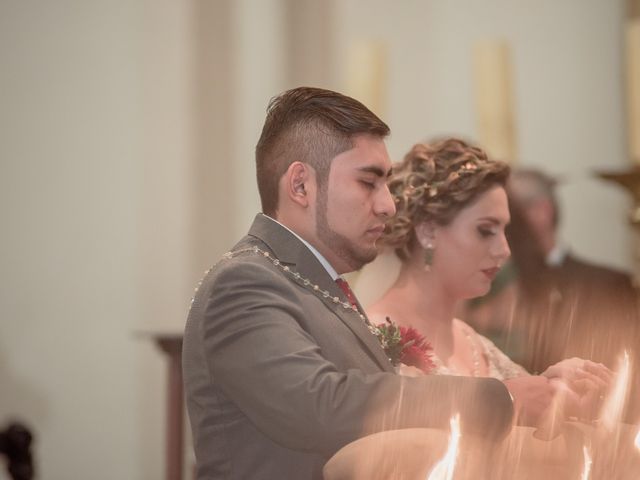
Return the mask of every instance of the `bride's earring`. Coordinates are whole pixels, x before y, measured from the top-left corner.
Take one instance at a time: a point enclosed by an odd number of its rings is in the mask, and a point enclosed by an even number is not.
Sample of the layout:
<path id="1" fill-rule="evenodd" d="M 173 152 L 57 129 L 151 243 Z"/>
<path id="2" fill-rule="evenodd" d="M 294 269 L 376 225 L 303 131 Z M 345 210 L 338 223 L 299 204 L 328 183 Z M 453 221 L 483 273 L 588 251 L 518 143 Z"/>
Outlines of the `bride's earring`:
<path id="1" fill-rule="evenodd" d="M 431 267 L 433 262 L 434 253 L 434 249 L 433 245 L 430 241 L 424 249 L 424 270 L 428 272 L 429 271 L 431 271 Z"/>
<path id="2" fill-rule="evenodd" d="M 435 230 L 431 222 L 420 222 L 415 228 L 416 238 L 423 250 L 423 267 L 426 272 L 430 271 L 433 263 L 434 251 Z"/>

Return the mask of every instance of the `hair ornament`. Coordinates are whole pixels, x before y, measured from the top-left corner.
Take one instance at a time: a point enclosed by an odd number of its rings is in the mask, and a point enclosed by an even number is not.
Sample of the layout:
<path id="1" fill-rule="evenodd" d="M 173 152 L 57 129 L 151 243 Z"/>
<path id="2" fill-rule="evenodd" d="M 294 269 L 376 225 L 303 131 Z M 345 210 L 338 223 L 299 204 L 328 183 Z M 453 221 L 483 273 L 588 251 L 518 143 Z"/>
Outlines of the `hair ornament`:
<path id="1" fill-rule="evenodd" d="M 403 189 L 402 196 L 406 202 L 413 198 L 417 199 L 423 195 L 426 185 L 424 184 L 417 186 L 410 184 Z"/>
<path id="2" fill-rule="evenodd" d="M 448 181 L 453 181 L 458 179 L 462 176 L 474 173 L 478 169 L 478 165 L 472 161 L 467 161 L 456 170 L 448 175 Z"/>
<path id="3" fill-rule="evenodd" d="M 478 169 L 478 165 L 474 162 L 473 161 L 469 161 L 465 163 L 461 168 L 462 171 L 472 172 L 477 170 Z"/>
<path id="4" fill-rule="evenodd" d="M 412 185 L 411 183 L 405 187 L 401 195 L 406 203 L 412 198 L 419 198 L 426 192 L 427 197 L 432 198 L 437 196 L 442 186 L 449 182 L 456 180 L 462 176 L 472 174 L 478 170 L 478 166 L 476 162 L 472 161 L 467 161 L 456 170 L 450 173 L 446 181 L 434 181 L 430 183 L 423 183 L 418 186 Z M 400 203 L 400 198 L 397 196 L 393 196 L 396 203 Z"/>

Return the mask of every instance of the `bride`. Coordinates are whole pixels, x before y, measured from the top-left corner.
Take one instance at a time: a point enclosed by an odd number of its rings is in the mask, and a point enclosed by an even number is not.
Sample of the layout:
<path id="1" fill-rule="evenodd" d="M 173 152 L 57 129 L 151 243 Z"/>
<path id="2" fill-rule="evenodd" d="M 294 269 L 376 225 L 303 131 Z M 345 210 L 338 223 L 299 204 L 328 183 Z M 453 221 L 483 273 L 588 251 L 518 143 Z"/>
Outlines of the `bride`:
<path id="1" fill-rule="evenodd" d="M 522 424 L 540 425 L 561 409 L 561 415 L 593 420 L 600 399 L 611 380 L 611 372 L 603 365 L 575 358 L 562 361 L 538 375 L 531 375 L 511 360 L 488 340 L 455 315 L 461 301 L 486 294 L 495 276 L 511 253 L 505 237 L 505 228 L 510 220 L 505 184 L 509 174 L 509 167 L 503 163 L 489 160 L 483 151 L 457 139 L 447 139 L 431 145 L 416 144 L 400 163 L 395 166 L 388 184 L 396 204 L 397 214 L 388 223 L 382 242 L 394 249 L 401 262 L 401 269 L 397 280 L 381 298 L 368 309 L 370 320 L 381 324 L 387 317 L 395 324 L 416 329 L 432 346 L 433 373 L 440 374 L 491 377 L 502 380 L 511 393 Z M 401 373 L 417 374 L 415 369 L 403 367 Z"/>

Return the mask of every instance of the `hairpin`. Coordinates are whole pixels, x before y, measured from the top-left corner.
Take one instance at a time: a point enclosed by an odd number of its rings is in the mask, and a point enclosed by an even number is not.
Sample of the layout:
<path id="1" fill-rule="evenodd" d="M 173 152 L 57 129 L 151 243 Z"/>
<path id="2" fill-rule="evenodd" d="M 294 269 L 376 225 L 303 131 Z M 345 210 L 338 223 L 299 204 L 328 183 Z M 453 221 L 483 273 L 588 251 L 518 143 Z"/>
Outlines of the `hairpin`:
<path id="1" fill-rule="evenodd" d="M 402 193 L 402 196 L 406 203 L 410 197 L 420 197 L 425 190 L 429 198 L 435 197 L 438 193 L 441 186 L 445 184 L 445 181 L 435 181 L 429 184 L 423 184 L 417 187 L 410 184 L 405 187 Z M 478 170 L 478 164 L 471 160 L 466 162 L 448 175 L 447 180 L 449 182 L 457 180 L 462 176 L 474 173 Z M 399 203 L 400 199 L 397 195 L 393 197 L 396 203 Z"/>

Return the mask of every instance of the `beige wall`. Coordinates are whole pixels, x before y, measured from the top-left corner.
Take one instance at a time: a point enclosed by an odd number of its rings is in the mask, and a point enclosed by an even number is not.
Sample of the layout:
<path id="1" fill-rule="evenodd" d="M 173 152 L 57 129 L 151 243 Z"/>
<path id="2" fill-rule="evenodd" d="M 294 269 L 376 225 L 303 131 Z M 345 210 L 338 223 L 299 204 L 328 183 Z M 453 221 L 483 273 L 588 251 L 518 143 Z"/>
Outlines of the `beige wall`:
<path id="1" fill-rule="evenodd" d="M 475 137 L 470 80 L 470 46 L 477 37 L 504 36 L 512 43 L 515 57 L 518 127 L 522 164 L 543 166 L 568 178 L 562 194 L 566 209 L 565 235 L 578 252 L 621 267 L 629 261 L 625 216 L 626 196 L 588 177 L 591 169 L 625 164 L 620 69 L 622 1 L 438 1 L 328 0 L 321 4 L 312 0 L 194 0 L 46 1 L 3 0 L 0 4 L 0 205 L 3 246 L 0 258 L 0 426 L 13 414 L 27 419 L 37 429 L 37 454 L 43 479 L 162 478 L 164 366 L 161 355 L 135 332 L 157 329 L 177 331 L 182 327 L 193 287 L 200 275 L 246 228 L 258 206 L 251 156 L 270 96 L 299 82 L 343 89 L 347 44 L 362 38 L 381 38 L 389 53 L 387 118 L 394 132 L 388 146 L 393 157 L 398 159 L 412 143 L 430 135 L 452 132 Z M 596 223 L 587 211 L 600 216 Z"/>
<path id="2" fill-rule="evenodd" d="M 37 433 L 36 451 L 42 479 L 162 478 L 164 364 L 154 347 L 135 333 L 152 328 L 178 328 L 185 316 L 197 274 L 193 262 L 192 219 L 195 145 L 193 112 L 195 107 L 193 5 L 156 0 L 131 2 L 64 1 L 58 2 L 3 2 L 0 6 L 0 51 L 2 62 L 0 130 L 2 218 L 0 360 L 0 423 L 15 415 L 28 421 Z"/>
<path id="3" fill-rule="evenodd" d="M 627 196 L 616 187 L 595 179 L 592 174 L 593 170 L 622 167 L 628 164 L 626 157 L 622 72 L 622 24 L 624 1 L 575 0 L 569 1 L 542 0 L 518 2 L 506 0 L 477 1 L 473 0 L 409 0 L 391 3 L 384 0 L 347 0 L 336 3 L 336 44 L 345 45 L 362 38 L 382 41 L 388 48 L 388 78 L 387 119 L 392 129 L 389 149 L 393 159 L 400 159 L 413 143 L 434 136 L 454 134 L 478 140 L 473 106 L 472 49 L 475 42 L 484 39 L 505 39 L 511 47 L 515 97 L 515 112 L 520 164 L 542 168 L 565 179 L 559 191 L 564 209 L 563 237 L 578 253 L 595 260 L 629 269 L 631 247 L 626 220 Z M 346 50 L 339 50 L 336 57 L 341 72 L 349 59 Z"/>

